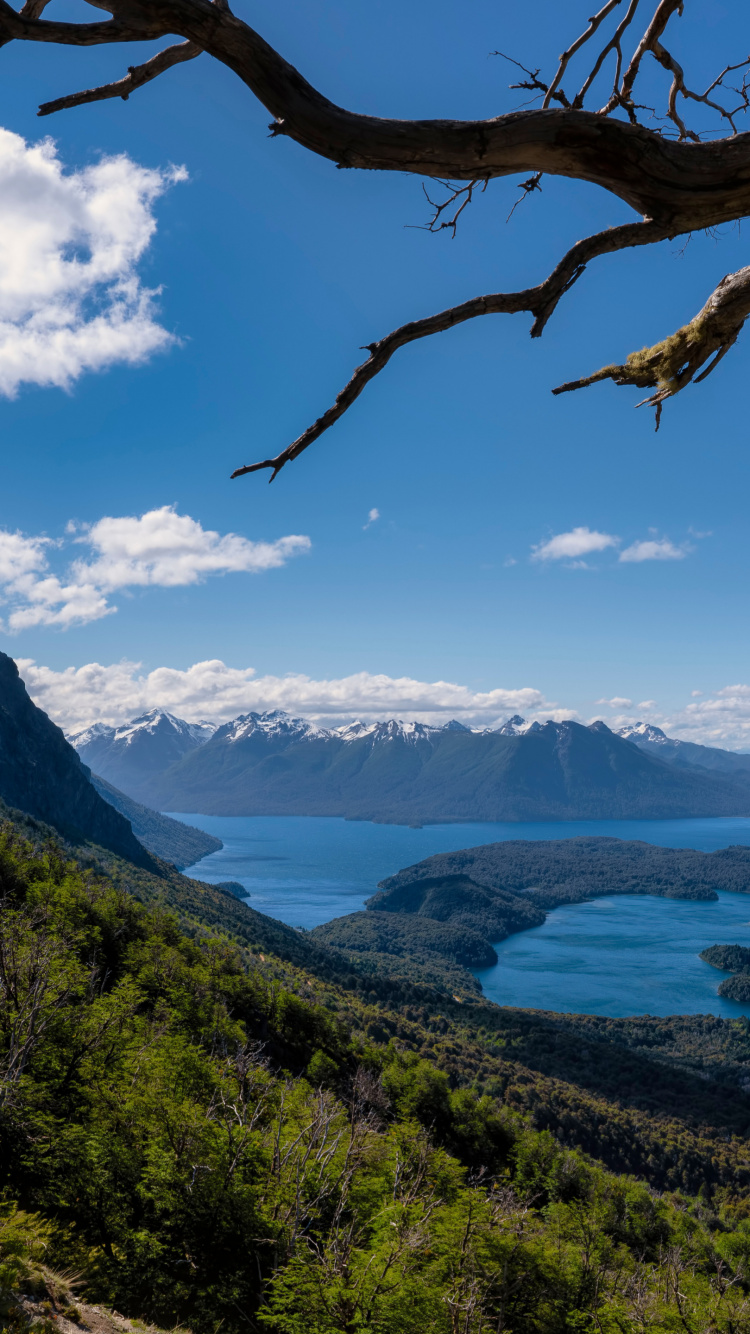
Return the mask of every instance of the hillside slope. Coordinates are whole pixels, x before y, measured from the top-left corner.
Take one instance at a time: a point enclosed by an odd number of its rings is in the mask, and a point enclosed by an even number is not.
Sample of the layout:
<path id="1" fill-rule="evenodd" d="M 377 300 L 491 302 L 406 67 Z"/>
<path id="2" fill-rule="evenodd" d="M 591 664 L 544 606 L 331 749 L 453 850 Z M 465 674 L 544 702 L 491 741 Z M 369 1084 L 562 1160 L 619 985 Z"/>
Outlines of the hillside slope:
<path id="1" fill-rule="evenodd" d="M 192 865 L 210 853 L 219 850 L 223 845 L 221 840 L 195 827 L 156 812 L 132 799 L 96 774 L 91 772 L 90 781 L 100 795 L 128 820 L 137 839 L 147 850 L 163 860 L 170 862 L 179 870 Z"/>
<path id="2" fill-rule="evenodd" d="M 8 941 L 6 974 L 24 1013 L 31 986 L 39 997 L 22 1067 L 10 1060 L 19 1033 L 15 1007 L 0 1003 L 0 1067 L 4 1096 L 0 1119 L 0 1320 L 18 1334 L 41 1314 L 51 1329 L 94 1320 L 93 1307 L 71 1311 L 70 1274 L 87 1297 L 131 1316 L 205 1334 L 261 1329 L 277 1334 L 345 1331 L 454 1334 L 453 1309 L 470 1306 L 474 1329 L 514 1329 L 544 1334 L 573 1329 L 747 1332 L 747 1226 L 750 1045 L 746 1026 L 703 1017 L 615 1020 L 504 1010 L 480 1001 L 459 1003 L 417 985 L 394 985 L 391 997 L 377 997 L 352 959 L 318 950 L 334 972 L 323 978 L 305 937 L 282 927 L 275 959 L 165 911 L 164 888 L 191 895 L 199 888 L 174 873 L 163 882 L 144 871 L 131 880 L 146 906 L 101 872 L 90 875 L 28 847 L 6 828 L 0 838 L 0 880 Z M 304 965 L 283 958 L 297 937 Z M 265 924 L 241 904 L 238 922 Z"/>
<path id="3" fill-rule="evenodd" d="M 97 792 L 89 780 L 88 771 L 61 731 L 29 698 L 14 661 L 0 652 L 0 799 L 46 822 L 74 843 L 91 841 L 139 864 L 148 860 L 148 855 L 135 837 L 127 820 Z"/>

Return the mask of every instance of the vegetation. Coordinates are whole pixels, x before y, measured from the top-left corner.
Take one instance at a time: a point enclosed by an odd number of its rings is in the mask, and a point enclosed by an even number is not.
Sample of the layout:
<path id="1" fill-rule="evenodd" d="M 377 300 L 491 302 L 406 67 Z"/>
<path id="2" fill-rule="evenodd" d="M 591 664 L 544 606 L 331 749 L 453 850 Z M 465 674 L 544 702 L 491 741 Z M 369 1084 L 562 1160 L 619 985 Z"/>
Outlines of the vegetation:
<path id="1" fill-rule="evenodd" d="M 707 948 L 701 952 L 699 957 L 711 965 L 723 971 L 734 972 L 746 971 L 750 969 L 750 948 L 735 944 L 728 945 L 715 945 Z"/>
<path id="2" fill-rule="evenodd" d="M 735 972 L 735 976 L 722 981 L 718 989 L 718 994 L 723 998 L 745 1003 L 750 1001 L 750 949 L 736 944 L 729 945 L 715 945 L 702 951 L 699 957 L 718 969 Z"/>
<path id="3" fill-rule="evenodd" d="M 204 901 L 227 913 L 218 932 L 190 917 L 204 887 L 178 876 L 162 881 L 163 897 L 141 869 L 140 902 L 122 884 L 123 869 L 71 863 L 39 836 L 32 843 L 8 823 L 0 840 L 3 933 L 0 937 L 0 1155 L 6 1231 L 0 1230 L 0 1280 L 9 1294 L 32 1282 L 40 1261 L 81 1273 L 86 1297 L 167 1326 L 181 1321 L 196 1331 L 377 1332 L 528 1330 L 711 1330 L 735 1334 L 750 1329 L 747 1130 L 750 1102 L 734 1079 L 750 1060 L 749 1026 L 695 1019 L 693 1043 L 665 1022 L 593 1022 L 500 1009 L 469 997 L 461 1004 L 405 981 L 352 974 L 351 956 L 329 952 L 220 893 Z M 279 955 L 262 957 L 241 940 L 275 929 Z M 703 1080 L 660 1057 L 669 1044 L 706 1072 Z M 717 1033 L 726 1058 L 716 1079 L 707 1056 L 717 1062 Z"/>
<path id="4" fill-rule="evenodd" d="M 672 849 L 641 842 L 605 837 L 583 837 L 570 839 L 530 841 L 516 840 L 485 845 L 430 857 L 383 881 L 370 905 L 381 910 L 400 901 L 395 893 L 416 880 L 430 881 L 447 876 L 464 875 L 490 889 L 509 894 L 522 894 L 524 899 L 547 909 L 565 902 L 578 902 L 602 894 L 652 894 L 663 897 L 712 900 L 718 891 L 746 892 L 750 891 L 750 848 L 737 845 L 708 854 L 690 849 Z"/>
<path id="5" fill-rule="evenodd" d="M 466 925 L 451 922 L 447 925 L 430 917 L 416 917 L 387 912 L 356 912 L 333 920 L 313 929 L 314 938 L 336 947 L 362 953 L 378 952 L 414 959 L 428 954 L 435 955 L 466 967 L 487 967 L 497 962 L 497 955 L 491 944 L 477 931 Z"/>
<path id="6" fill-rule="evenodd" d="M 546 909 L 609 894 L 641 894 L 701 900 L 716 899 L 718 889 L 746 893 L 750 887 L 750 849 L 735 847 L 708 854 L 688 849 L 672 849 L 611 838 L 594 837 L 544 841 L 507 841 L 433 856 L 386 879 L 367 903 L 367 912 L 352 914 L 314 929 L 311 939 L 360 955 L 379 950 L 378 971 L 391 975 L 404 972 L 403 961 L 395 967 L 395 958 L 424 962 L 425 954 L 436 955 L 466 969 L 488 966 L 497 958 L 481 954 L 509 934 L 543 923 Z M 717 961 L 724 951 L 742 948 L 713 946 L 701 956 L 720 967 L 736 967 Z M 459 987 L 470 985 L 466 973 Z M 750 963 L 750 950 L 743 951 Z"/>
<path id="7" fill-rule="evenodd" d="M 750 972 L 745 971 L 734 975 L 721 983 L 718 989 L 718 994 L 723 998 L 745 1003 L 750 1001 Z"/>
<path id="8" fill-rule="evenodd" d="M 223 845 L 221 840 L 195 827 L 171 818 L 140 804 L 95 774 L 91 774 L 91 782 L 100 795 L 129 821 L 134 834 L 147 850 L 156 856 L 170 862 L 180 870 L 191 865 L 210 853 L 219 850 Z"/>

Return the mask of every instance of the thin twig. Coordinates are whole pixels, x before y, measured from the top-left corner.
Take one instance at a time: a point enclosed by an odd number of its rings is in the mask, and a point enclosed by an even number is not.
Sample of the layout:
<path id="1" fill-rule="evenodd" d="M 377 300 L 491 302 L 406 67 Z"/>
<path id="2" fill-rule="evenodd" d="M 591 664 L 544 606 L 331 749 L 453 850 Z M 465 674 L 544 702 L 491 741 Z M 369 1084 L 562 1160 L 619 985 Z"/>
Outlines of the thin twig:
<path id="1" fill-rule="evenodd" d="M 531 312 L 535 317 L 531 332 L 532 337 L 539 337 L 560 299 L 578 279 L 592 258 L 633 246 L 652 244 L 670 235 L 669 229 L 652 221 L 644 221 L 609 229 L 579 242 L 569 250 L 546 280 L 536 287 L 513 293 L 499 293 L 481 296 L 423 319 L 407 323 L 366 348 L 371 355 L 354 372 L 329 409 L 278 456 L 238 468 L 230 475 L 234 478 L 265 469 L 272 470 L 271 482 L 286 464 L 296 458 L 337 421 L 357 399 L 367 384 L 383 370 L 397 350 L 410 343 L 486 314 Z"/>

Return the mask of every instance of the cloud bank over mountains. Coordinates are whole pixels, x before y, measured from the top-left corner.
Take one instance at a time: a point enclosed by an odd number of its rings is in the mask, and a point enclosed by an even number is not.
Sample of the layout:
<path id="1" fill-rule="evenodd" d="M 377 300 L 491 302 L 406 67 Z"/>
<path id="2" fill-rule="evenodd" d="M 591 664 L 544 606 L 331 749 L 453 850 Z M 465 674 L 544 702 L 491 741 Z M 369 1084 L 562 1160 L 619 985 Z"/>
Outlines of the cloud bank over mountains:
<path id="1" fill-rule="evenodd" d="M 563 720 L 592 721 L 603 718 L 613 730 L 643 720 L 656 724 L 669 735 L 709 745 L 750 750 L 750 684 L 729 686 L 707 695 L 693 694 L 685 708 L 663 712 L 653 699 L 634 703 L 623 695 L 600 700 L 608 709 L 583 720 L 577 711 L 547 700 L 541 691 L 531 687 L 477 691 L 450 681 L 423 682 L 409 677 L 395 678 L 363 671 L 346 677 L 317 680 L 302 674 L 259 676 L 253 668 L 234 668 L 217 659 L 199 662 L 184 670 L 164 666 L 145 673 L 139 663 L 126 661 L 109 665 L 93 663 L 57 671 L 28 659 L 18 659 L 19 670 L 33 699 L 66 731 L 73 732 L 98 721 L 117 726 L 153 708 L 170 711 L 192 723 L 205 719 L 222 724 L 246 712 L 279 709 L 333 727 L 358 718 L 370 722 L 396 717 L 440 725 L 454 717 L 468 726 L 496 726 L 516 713 L 530 721 Z"/>
<path id="2" fill-rule="evenodd" d="M 163 708 L 193 722 L 204 718 L 223 723 L 242 713 L 278 708 L 335 726 L 358 716 L 368 722 L 396 715 L 440 724 L 455 717 L 469 725 L 490 725 L 518 712 L 531 719 L 571 717 L 571 711 L 555 707 L 535 688 L 501 689 L 480 693 L 451 682 L 423 682 L 407 677 L 398 678 L 362 672 L 338 679 L 316 680 L 301 674 L 257 676 L 253 668 L 235 669 L 216 659 L 198 663 L 183 671 L 164 667 L 143 674 L 139 664 L 126 662 L 104 666 L 95 663 L 56 671 L 21 658 L 17 663 L 32 697 L 67 732 L 98 722 L 120 724 L 151 708 Z"/>
<path id="3" fill-rule="evenodd" d="M 283 566 L 290 558 L 310 550 L 311 540 L 305 535 L 286 535 L 274 541 L 253 541 L 233 533 L 223 535 L 205 528 L 190 516 L 177 514 L 174 506 L 163 506 L 138 516 L 104 517 L 92 525 L 67 524 L 66 539 L 59 541 L 0 530 L 0 604 L 8 608 L 0 627 L 12 633 L 35 626 L 57 626 L 62 628 L 89 623 L 116 612 L 117 608 L 109 599 L 118 590 L 150 586 L 171 587 L 193 585 L 204 581 L 208 576 L 231 573 L 258 573 Z M 71 560 L 61 576 L 52 570 L 49 557 L 63 546 L 88 548 L 88 555 Z"/>
<path id="4" fill-rule="evenodd" d="M 52 139 L 29 144 L 20 136 L 0 127 L 0 394 L 14 398 L 22 384 L 68 388 L 85 372 L 100 371 L 116 363 L 137 364 L 177 341 L 157 320 L 158 290 L 143 286 L 136 269 L 155 233 L 154 203 L 171 185 L 188 179 L 184 167 L 155 170 L 142 167 L 123 153 L 78 170 L 65 171 Z"/>

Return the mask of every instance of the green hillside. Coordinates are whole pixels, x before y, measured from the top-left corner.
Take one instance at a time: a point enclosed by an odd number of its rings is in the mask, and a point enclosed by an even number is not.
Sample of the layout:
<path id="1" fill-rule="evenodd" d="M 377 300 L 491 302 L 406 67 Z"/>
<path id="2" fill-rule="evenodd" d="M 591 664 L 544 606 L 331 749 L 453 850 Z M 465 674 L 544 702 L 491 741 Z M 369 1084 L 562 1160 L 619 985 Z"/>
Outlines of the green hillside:
<path id="1" fill-rule="evenodd" d="M 168 1327 L 178 1322 L 196 1331 L 348 1331 L 455 1334 L 455 1312 L 470 1311 L 473 1330 L 512 1329 L 548 1334 L 575 1329 L 733 1332 L 747 1331 L 750 1163 L 749 1024 L 700 1016 L 677 1020 L 604 1020 L 503 1010 L 467 993 L 457 999 L 403 976 L 367 974 L 352 955 L 330 948 L 160 864 L 154 872 L 89 849 L 83 864 L 67 861 L 33 821 L 6 822 L 0 843 L 2 914 L 0 989 L 0 1168 L 5 1212 L 0 1219 L 0 1283 L 7 1327 L 25 1327 L 18 1296 L 25 1283 L 48 1292 L 51 1327 L 56 1314 L 54 1272 L 81 1274 L 87 1299 Z"/>
<path id="2" fill-rule="evenodd" d="M 97 775 L 92 772 L 90 781 L 100 795 L 129 821 L 134 834 L 147 850 L 162 859 L 171 862 L 180 870 L 192 865 L 211 852 L 219 850 L 223 845 L 221 840 L 192 826 L 171 818 L 140 804 Z"/>

